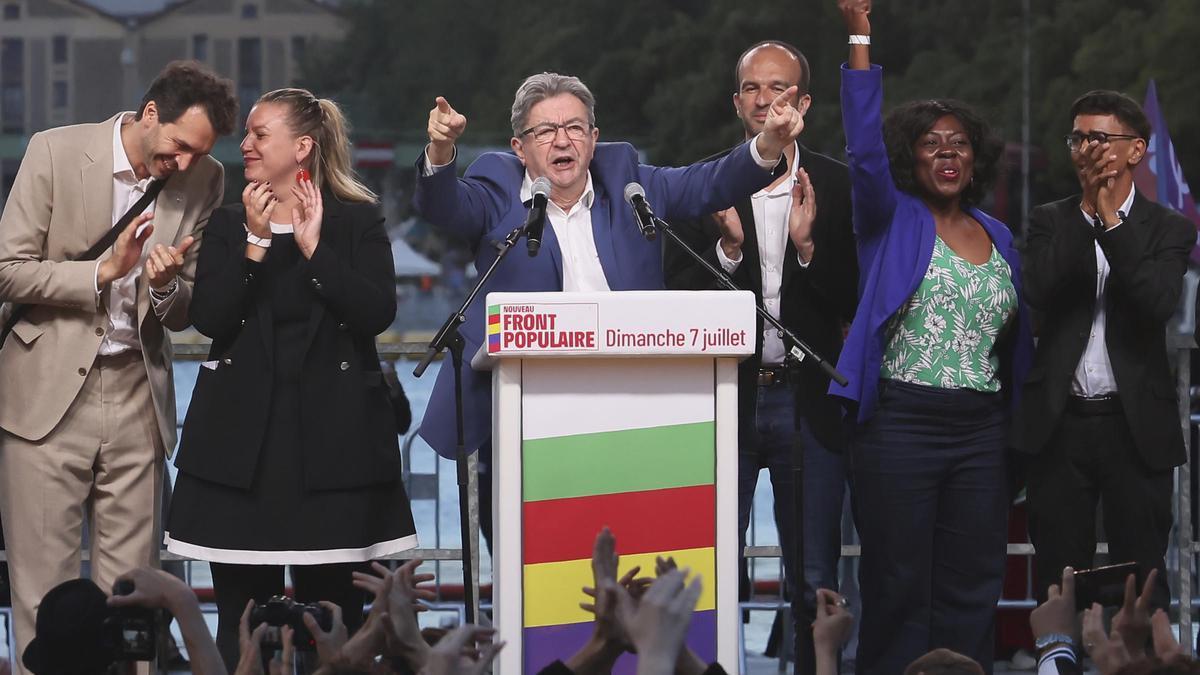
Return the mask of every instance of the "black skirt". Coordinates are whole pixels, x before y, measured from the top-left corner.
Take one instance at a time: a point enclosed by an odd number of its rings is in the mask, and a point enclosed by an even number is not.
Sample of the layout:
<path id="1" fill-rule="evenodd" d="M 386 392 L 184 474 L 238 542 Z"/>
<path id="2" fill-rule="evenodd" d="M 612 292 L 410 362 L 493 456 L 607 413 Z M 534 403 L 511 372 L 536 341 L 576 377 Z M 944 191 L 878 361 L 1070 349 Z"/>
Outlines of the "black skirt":
<path id="1" fill-rule="evenodd" d="M 266 410 L 246 411 L 246 415 L 268 415 L 267 429 L 249 490 L 213 482 L 179 471 L 168 516 L 166 543 L 169 551 L 195 559 L 232 564 L 316 564 L 358 562 L 379 558 L 417 546 L 416 531 L 398 463 L 394 478 L 350 489 L 316 490 L 306 488 L 300 438 L 302 407 L 300 392 L 308 319 L 315 298 L 303 282 L 298 251 L 291 236 L 276 234 L 262 270 L 262 292 L 270 294 L 275 341 L 272 397 Z M 222 424 L 224 420 L 203 420 L 195 423 Z"/>

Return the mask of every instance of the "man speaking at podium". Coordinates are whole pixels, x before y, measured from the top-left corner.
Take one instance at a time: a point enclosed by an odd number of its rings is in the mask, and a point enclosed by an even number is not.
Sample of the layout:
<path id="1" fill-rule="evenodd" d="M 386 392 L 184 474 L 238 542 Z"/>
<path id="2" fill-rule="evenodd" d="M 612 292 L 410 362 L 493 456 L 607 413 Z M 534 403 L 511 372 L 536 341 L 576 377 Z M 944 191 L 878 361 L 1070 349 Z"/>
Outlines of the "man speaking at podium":
<path id="1" fill-rule="evenodd" d="M 783 152 L 803 130 L 803 116 L 788 101 L 794 98 L 794 88 L 780 94 L 770 107 L 763 132 L 719 159 L 680 168 L 662 168 L 639 164 L 637 151 L 628 143 L 598 143 L 593 93 L 577 77 L 545 73 L 529 76 L 518 88 L 512 108 L 512 153 L 484 153 L 458 179 L 455 146 L 468 121 L 440 96 L 430 114 L 427 129 L 430 143 L 417 161 L 417 182 L 414 204 L 418 212 L 436 226 L 467 241 L 473 249 L 476 269 L 483 273 L 498 254 L 496 245 L 525 221 L 536 179 L 547 178 L 550 185 L 541 255 L 511 255 L 504 259 L 467 313 L 462 331 L 465 361 L 477 351 L 484 337 L 483 302 L 488 292 L 509 292 L 658 290 L 664 288 L 661 243 L 646 241 L 632 209 L 620 202 L 628 183 L 644 185 L 647 200 L 665 219 L 692 218 L 723 209 L 769 184 L 784 167 Z M 490 373 L 473 371 L 468 364 L 462 371 L 466 451 L 481 449 L 480 473 L 486 473 L 490 457 L 491 412 Z M 441 368 L 419 433 L 442 457 L 455 457 L 456 446 L 453 368 Z M 490 480 L 480 480 L 480 523 L 486 539 L 491 543 Z"/>

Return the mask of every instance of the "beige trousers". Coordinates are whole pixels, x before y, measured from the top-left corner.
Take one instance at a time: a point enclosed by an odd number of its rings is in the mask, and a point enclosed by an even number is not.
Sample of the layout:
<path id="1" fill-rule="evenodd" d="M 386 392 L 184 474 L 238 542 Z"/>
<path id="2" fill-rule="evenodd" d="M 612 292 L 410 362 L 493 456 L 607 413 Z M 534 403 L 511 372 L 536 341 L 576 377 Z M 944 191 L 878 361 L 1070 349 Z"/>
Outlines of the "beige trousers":
<path id="1" fill-rule="evenodd" d="M 89 518 L 91 577 L 108 594 L 119 574 L 143 565 L 158 566 L 160 509 L 165 454 L 143 359 L 139 352 L 126 352 L 116 356 L 97 358 L 87 375 L 85 384 L 59 424 L 44 438 L 34 443 L 0 430 L 0 507 L 10 569 L 17 648 L 12 657 L 14 674 L 25 674 L 20 655 L 34 636 L 36 610 L 43 595 L 58 584 L 80 576 L 83 519 Z"/>

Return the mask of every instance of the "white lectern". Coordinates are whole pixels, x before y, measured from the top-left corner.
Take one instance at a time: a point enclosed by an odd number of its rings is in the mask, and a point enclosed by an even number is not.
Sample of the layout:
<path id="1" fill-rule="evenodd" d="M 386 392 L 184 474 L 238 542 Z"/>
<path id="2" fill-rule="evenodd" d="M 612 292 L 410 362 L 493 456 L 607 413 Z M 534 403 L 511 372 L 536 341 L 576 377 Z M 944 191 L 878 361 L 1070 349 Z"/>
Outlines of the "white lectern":
<path id="1" fill-rule="evenodd" d="M 728 672 L 736 672 L 739 648 L 737 494 L 737 360 L 754 353 L 756 320 L 753 295 L 748 292 L 638 292 L 606 293 L 492 293 L 487 296 L 487 355 L 495 369 L 493 380 L 494 616 L 500 639 L 508 642 L 497 664 L 503 674 L 535 673 L 558 657 L 565 660 L 589 639 L 593 617 L 578 606 L 589 599 L 579 589 L 593 585 L 590 561 L 595 535 L 606 525 L 616 536 L 621 572 L 640 564 L 643 575 L 653 575 L 655 556 L 669 556 L 703 577 L 703 591 L 688 631 L 688 644 L 704 661 L 719 661 Z M 632 673 L 633 659 L 626 655 L 617 669 Z"/>

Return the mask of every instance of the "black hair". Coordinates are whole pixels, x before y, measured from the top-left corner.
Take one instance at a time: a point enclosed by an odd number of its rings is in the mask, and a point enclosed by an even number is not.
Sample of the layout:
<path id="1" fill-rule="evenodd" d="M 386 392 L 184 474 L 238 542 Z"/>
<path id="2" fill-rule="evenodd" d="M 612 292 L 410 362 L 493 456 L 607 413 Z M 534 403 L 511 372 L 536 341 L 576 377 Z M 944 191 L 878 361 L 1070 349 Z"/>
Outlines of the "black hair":
<path id="1" fill-rule="evenodd" d="M 917 196 L 919 189 L 914 172 L 916 164 L 913 151 L 913 145 L 943 117 L 951 114 L 960 121 L 965 129 L 974 153 L 973 178 L 961 197 L 964 206 L 978 205 L 996 178 L 999 160 L 1003 150 L 1003 143 L 992 131 L 987 122 L 967 104 L 953 99 L 930 99 L 904 103 L 891 111 L 884 120 L 884 137 L 893 178 L 898 189 Z"/>
<path id="2" fill-rule="evenodd" d="M 1093 90 L 1079 97 L 1072 104 L 1069 112 L 1071 124 L 1078 115 L 1113 115 L 1125 126 L 1130 129 L 1139 137 L 1148 142 L 1152 132 L 1151 124 L 1140 105 L 1130 97 L 1122 93 L 1109 90 Z"/>
<path id="3" fill-rule="evenodd" d="M 798 48 L 786 42 L 779 40 L 765 40 L 753 44 L 742 53 L 735 63 L 734 77 L 735 91 L 739 90 L 741 86 L 741 69 L 743 62 L 749 54 L 760 47 L 771 46 L 780 48 L 786 51 L 799 61 L 801 68 L 800 76 L 797 83 L 798 95 L 802 96 L 809 93 L 811 73 L 808 60 Z"/>
<path id="4" fill-rule="evenodd" d="M 140 120 L 148 103 L 152 100 L 156 106 L 160 123 L 168 124 L 177 121 L 187 110 L 198 105 L 203 107 L 214 130 L 219 137 L 232 133 L 237 119 L 238 102 L 234 94 L 232 81 L 217 75 L 199 62 L 193 61 L 175 61 L 170 63 L 159 73 L 146 92 L 138 109 L 135 119 Z"/>

